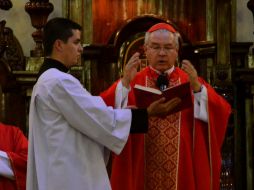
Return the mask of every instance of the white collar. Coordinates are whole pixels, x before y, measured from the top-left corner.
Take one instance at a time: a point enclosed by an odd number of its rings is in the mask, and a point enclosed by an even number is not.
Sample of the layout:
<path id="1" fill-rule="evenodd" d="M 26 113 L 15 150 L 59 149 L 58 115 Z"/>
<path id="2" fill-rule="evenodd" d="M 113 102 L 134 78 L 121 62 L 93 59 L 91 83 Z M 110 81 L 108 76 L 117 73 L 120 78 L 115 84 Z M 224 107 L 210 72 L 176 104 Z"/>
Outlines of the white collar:
<path id="1" fill-rule="evenodd" d="M 175 67 L 176 66 L 172 65 L 174 66 L 164 72 L 165 73 L 167 73 L 169 75 L 174 71 Z M 151 66 L 149 66 L 151 70 L 155 71 L 156 73 L 161 74 L 161 72 L 155 69 Z"/>

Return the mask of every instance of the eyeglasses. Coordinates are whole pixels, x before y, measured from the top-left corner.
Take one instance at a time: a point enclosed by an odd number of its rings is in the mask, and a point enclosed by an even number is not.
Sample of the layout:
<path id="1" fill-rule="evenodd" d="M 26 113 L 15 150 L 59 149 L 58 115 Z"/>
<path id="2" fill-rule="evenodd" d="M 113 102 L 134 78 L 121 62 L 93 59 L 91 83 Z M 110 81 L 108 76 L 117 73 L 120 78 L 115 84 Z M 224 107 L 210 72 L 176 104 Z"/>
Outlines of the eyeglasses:
<path id="1" fill-rule="evenodd" d="M 162 46 L 162 47 L 158 45 L 148 45 L 149 48 L 156 53 L 162 52 L 161 51 L 162 49 L 165 53 L 169 53 L 173 51 L 174 49 L 175 51 L 175 47 L 169 46 Z"/>

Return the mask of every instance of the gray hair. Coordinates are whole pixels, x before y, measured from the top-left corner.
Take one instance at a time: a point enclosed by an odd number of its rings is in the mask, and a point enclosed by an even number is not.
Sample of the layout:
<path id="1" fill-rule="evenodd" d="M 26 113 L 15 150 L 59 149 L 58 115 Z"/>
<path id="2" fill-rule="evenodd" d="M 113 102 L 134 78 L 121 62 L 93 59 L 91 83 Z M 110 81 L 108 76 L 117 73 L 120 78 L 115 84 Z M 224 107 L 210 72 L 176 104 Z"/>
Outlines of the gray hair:
<path id="1" fill-rule="evenodd" d="M 177 50 L 178 48 L 179 50 L 179 46 L 180 34 L 177 32 L 174 33 L 169 31 L 165 29 L 160 29 L 155 31 L 154 31 L 150 33 L 151 32 L 146 32 L 145 35 L 144 44 L 147 45 L 150 39 L 150 35 L 155 32 L 166 33 L 172 34 L 174 38 Z"/>

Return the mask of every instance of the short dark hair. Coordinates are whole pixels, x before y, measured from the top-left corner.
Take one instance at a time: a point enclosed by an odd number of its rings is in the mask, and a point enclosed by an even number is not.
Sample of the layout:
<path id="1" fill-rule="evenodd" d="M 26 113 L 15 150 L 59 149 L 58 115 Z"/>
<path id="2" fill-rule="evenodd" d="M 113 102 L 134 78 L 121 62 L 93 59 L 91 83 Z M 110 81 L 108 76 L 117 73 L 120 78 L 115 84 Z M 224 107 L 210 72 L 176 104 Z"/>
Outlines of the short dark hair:
<path id="1" fill-rule="evenodd" d="M 43 32 L 43 41 L 44 51 L 44 55 L 47 56 L 51 55 L 53 49 L 53 45 L 56 40 L 59 39 L 63 41 L 63 42 L 67 42 L 69 38 L 73 35 L 73 31 L 71 30 L 76 30 L 76 29 L 81 31 L 82 27 L 80 25 L 73 21 L 69 19 L 65 18 L 56 17 L 48 21 L 44 27 Z"/>

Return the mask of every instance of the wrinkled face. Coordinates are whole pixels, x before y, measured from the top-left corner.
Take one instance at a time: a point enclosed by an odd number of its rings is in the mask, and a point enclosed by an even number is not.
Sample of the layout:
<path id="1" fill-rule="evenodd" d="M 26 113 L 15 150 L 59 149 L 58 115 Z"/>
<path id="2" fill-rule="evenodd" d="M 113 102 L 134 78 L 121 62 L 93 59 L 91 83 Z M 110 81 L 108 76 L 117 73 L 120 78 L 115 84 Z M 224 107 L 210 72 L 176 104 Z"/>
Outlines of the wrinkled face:
<path id="1" fill-rule="evenodd" d="M 176 62 L 176 60 L 178 56 L 178 51 L 174 37 L 173 33 L 159 31 L 155 31 L 150 34 L 150 38 L 145 46 L 145 50 L 148 62 L 150 66 L 159 71 L 163 72 L 171 68 Z"/>
<path id="2" fill-rule="evenodd" d="M 65 64 L 68 67 L 70 67 L 78 64 L 78 60 L 80 59 L 81 54 L 83 50 L 82 46 L 81 45 L 81 34 L 80 30 L 73 30 L 73 36 L 72 36 L 68 39 L 67 43 L 64 43 L 62 47 L 63 47 L 64 56 Z"/>

